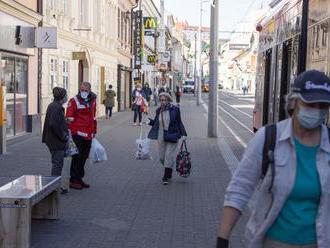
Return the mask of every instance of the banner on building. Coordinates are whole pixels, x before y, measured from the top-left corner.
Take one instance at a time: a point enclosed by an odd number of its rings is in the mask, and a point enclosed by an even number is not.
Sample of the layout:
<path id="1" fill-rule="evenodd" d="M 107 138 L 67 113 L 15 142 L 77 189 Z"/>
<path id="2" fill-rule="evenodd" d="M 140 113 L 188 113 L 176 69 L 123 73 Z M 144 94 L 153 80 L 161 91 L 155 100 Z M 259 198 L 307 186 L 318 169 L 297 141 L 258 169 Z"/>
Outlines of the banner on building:
<path id="1" fill-rule="evenodd" d="M 142 24 L 143 24 L 142 21 L 143 21 L 142 12 L 143 11 L 139 10 L 135 12 L 135 16 L 134 21 L 135 25 L 134 38 L 134 58 L 135 56 L 134 63 L 134 68 L 137 69 L 141 69 L 142 63 L 142 49 L 143 45 L 142 38 L 142 29 L 143 31 Z"/>
<path id="2" fill-rule="evenodd" d="M 145 17 L 143 18 L 144 28 L 144 35 L 147 36 L 154 36 L 157 28 L 157 18 L 155 17 Z"/>

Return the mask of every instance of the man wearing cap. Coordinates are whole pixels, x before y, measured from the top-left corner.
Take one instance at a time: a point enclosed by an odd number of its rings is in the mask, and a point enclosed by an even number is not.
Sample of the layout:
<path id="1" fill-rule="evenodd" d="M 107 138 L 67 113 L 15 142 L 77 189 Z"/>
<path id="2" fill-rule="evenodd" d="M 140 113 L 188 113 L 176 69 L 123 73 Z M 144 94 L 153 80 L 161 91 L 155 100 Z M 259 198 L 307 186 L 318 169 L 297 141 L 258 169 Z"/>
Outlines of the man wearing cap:
<path id="1" fill-rule="evenodd" d="M 261 128 L 250 142 L 240 163 L 226 191 L 224 207 L 220 224 L 216 248 L 227 248 L 232 230 L 255 191 L 255 196 L 251 202 L 250 208 L 251 214 L 246 229 L 246 248 L 328 248 L 330 241 L 330 149 L 328 128 L 324 124 L 329 113 L 330 99 L 330 79 L 323 73 L 312 69 L 301 74 L 296 78 L 291 92 L 287 97 L 287 110 L 289 118 L 274 125 L 276 133 L 274 137 L 275 147 L 272 153 L 272 169 L 268 168 L 264 178 L 262 170 L 266 127 Z"/>
<path id="2" fill-rule="evenodd" d="M 52 103 L 50 103 L 47 109 L 44 125 L 43 133 L 42 138 L 42 142 L 46 144 L 50 151 L 52 160 L 51 176 L 61 176 L 64 160 L 65 151 L 67 144 L 69 140 L 69 134 L 67 125 L 65 119 L 63 104 L 67 102 L 67 93 L 65 89 L 56 86 L 53 90 L 53 95 L 54 99 Z"/>

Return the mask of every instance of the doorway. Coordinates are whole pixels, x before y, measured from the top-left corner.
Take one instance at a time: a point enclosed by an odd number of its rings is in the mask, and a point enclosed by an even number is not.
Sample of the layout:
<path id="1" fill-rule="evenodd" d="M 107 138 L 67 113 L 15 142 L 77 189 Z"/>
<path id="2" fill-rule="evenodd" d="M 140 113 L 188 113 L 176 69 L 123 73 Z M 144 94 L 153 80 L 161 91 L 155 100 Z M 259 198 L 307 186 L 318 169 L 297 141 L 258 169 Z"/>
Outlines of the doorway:
<path id="1" fill-rule="evenodd" d="M 87 60 L 79 60 L 78 67 L 78 89 L 79 89 L 82 82 L 88 82 L 89 78 L 89 69 Z"/>
<path id="2" fill-rule="evenodd" d="M 19 56 L 11 54 L 4 53 L 0 53 L 1 60 L 2 76 L 2 81 L 4 82 L 6 90 L 5 99 L 6 97 L 6 117 L 7 121 L 6 132 L 7 137 L 12 137 L 26 132 L 26 125 L 28 112 L 27 101 L 28 72 L 28 57 Z"/>

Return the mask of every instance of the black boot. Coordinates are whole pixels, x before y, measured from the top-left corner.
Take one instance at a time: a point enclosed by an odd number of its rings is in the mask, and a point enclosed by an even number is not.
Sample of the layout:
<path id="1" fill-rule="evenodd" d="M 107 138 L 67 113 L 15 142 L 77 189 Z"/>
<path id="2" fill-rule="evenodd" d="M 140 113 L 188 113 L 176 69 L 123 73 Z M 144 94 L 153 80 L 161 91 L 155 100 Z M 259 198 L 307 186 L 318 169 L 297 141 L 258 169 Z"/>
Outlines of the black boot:
<path id="1" fill-rule="evenodd" d="M 172 168 L 168 168 L 168 172 L 169 170 L 168 175 L 168 179 L 172 179 L 172 170 L 173 172 Z"/>
<path id="2" fill-rule="evenodd" d="M 162 179 L 163 185 L 168 185 L 168 182 L 171 176 L 171 169 L 169 168 L 165 168 L 164 173 L 164 175 Z"/>

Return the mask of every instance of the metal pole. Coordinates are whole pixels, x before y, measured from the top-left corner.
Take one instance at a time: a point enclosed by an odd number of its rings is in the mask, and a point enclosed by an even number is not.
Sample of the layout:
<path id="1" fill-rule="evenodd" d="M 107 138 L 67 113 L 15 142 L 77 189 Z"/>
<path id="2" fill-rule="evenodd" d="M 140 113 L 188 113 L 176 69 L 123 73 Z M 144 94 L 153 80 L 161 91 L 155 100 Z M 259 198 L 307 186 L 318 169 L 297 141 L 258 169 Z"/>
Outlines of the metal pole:
<path id="1" fill-rule="evenodd" d="M 301 34 L 299 48 L 298 67 L 298 74 L 299 74 L 305 71 L 306 69 L 307 45 L 308 31 L 308 20 L 309 4 L 309 0 L 303 0 L 302 21 Z"/>
<path id="2" fill-rule="evenodd" d="M 218 137 L 218 31 L 218 25 L 219 5 L 218 0 L 214 0 L 214 5 L 211 5 L 211 26 L 210 49 L 210 59 L 209 63 L 210 67 L 210 85 L 209 98 L 208 121 L 208 137 Z"/>
<path id="3" fill-rule="evenodd" d="M 194 77 L 195 87 L 194 96 L 197 96 L 197 86 L 196 88 L 197 84 L 197 35 L 195 32 L 195 54 L 194 58 L 195 56 L 194 63 Z"/>
<path id="4" fill-rule="evenodd" d="M 202 26 L 202 20 L 203 4 L 203 0 L 200 0 L 200 20 L 198 34 L 198 71 L 197 88 L 197 106 L 199 106 L 201 102 L 201 73 L 202 75 L 201 55 L 202 45 L 201 47 L 202 40 L 201 36 Z"/>

